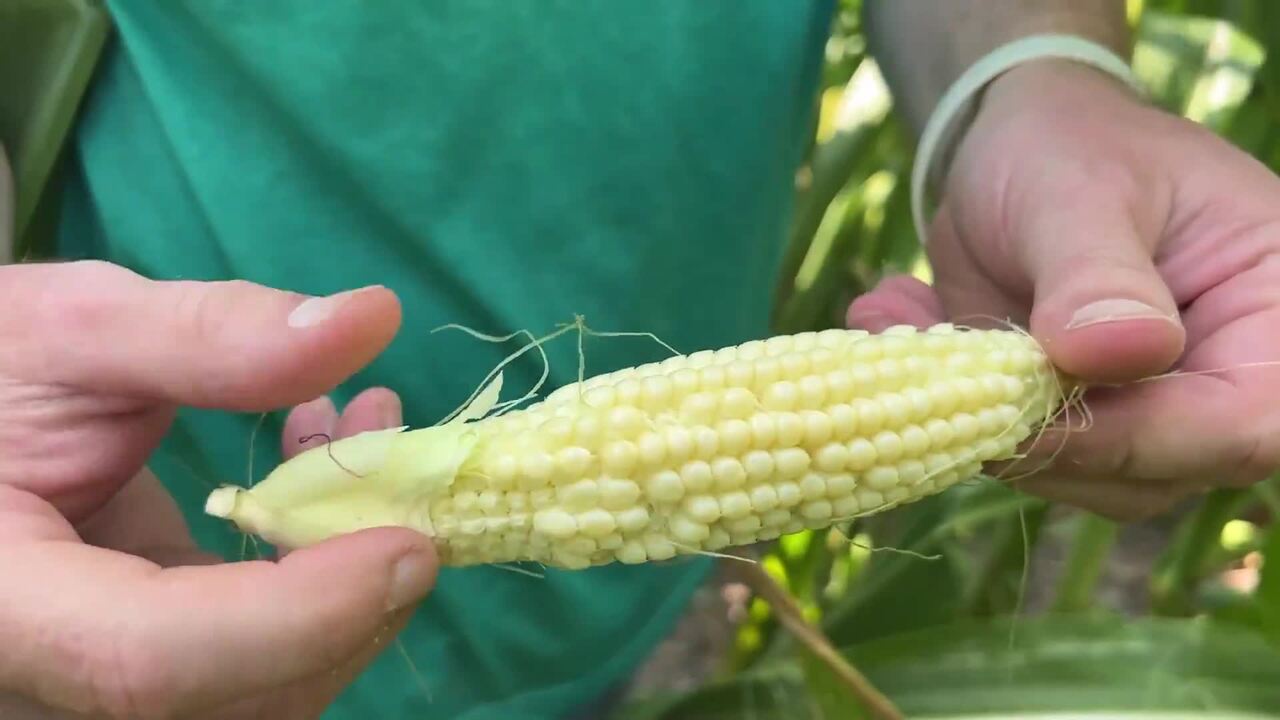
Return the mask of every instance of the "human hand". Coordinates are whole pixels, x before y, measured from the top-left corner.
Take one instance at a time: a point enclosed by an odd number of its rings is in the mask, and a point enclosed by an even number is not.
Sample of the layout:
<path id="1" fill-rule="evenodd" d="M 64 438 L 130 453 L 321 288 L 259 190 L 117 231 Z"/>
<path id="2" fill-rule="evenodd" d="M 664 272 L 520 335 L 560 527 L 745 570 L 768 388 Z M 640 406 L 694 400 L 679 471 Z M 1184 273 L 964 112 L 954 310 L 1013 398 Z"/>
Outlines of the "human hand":
<path id="1" fill-rule="evenodd" d="M 360 532 L 288 554 L 280 560 L 224 564 L 198 550 L 175 503 L 143 464 L 169 427 L 177 404 L 252 412 L 293 405 L 319 397 L 381 352 L 399 328 L 399 304 L 389 291 L 372 288 L 301 306 L 304 297 L 245 283 L 151 282 L 112 264 L 81 263 L 0 266 L 0 578 L 0 715 L 43 719 L 76 713 L 134 718 L 313 718 L 387 645 L 435 581 L 436 559 L 428 540 L 410 530 L 385 528 Z M 380 388 L 358 395 L 341 415 L 324 399 L 298 405 L 286 422 L 284 451 L 297 453 L 299 436 L 320 433 L 335 437 L 400 424 L 398 399 Z"/>
<path id="2" fill-rule="evenodd" d="M 1010 475 L 1040 470 L 1017 487 L 1119 519 L 1141 518 L 1165 511 L 1188 495 L 1217 486 L 1247 487 L 1280 466 L 1280 366 L 1280 314 L 1280 181 L 1265 167 L 1204 128 L 1142 103 L 1117 81 L 1084 66 L 1061 61 L 1043 61 L 1016 68 L 991 85 L 979 114 L 958 148 L 927 246 L 936 281 L 932 289 L 909 278 L 891 278 L 850 305 L 848 324 L 876 331 L 896 322 L 922 325 L 947 319 L 969 326 L 992 327 L 1008 320 L 1028 328 L 1060 368 L 1095 386 L 1084 399 L 1092 422 L 1081 430 L 1079 415 L 1043 434 Z M 1162 377 L 1171 367 L 1187 375 Z"/>

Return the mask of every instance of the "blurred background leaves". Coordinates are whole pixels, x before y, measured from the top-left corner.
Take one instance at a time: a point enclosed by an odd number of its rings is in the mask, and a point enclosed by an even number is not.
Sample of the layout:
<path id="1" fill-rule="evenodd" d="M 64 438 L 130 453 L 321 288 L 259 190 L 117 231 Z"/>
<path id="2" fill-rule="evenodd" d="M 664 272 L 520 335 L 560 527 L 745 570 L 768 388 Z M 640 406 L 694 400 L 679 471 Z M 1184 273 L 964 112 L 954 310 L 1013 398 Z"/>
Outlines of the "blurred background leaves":
<path id="1" fill-rule="evenodd" d="M 1271 521 L 1280 510 L 1280 491 L 1273 480 L 1247 491 L 1217 491 L 1143 528 L 1121 527 L 1098 517 L 1040 501 L 987 478 L 901 509 L 832 529 L 787 536 L 764 550 L 761 566 L 796 598 L 806 616 L 909 717 L 1074 717 L 1107 710 L 1105 717 L 1184 718 L 1280 717 L 1280 559 L 1280 532 Z M 861 0 L 842 0 L 833 25 L 813 145 L 796 179 L 797 204 L 775 305 L 775 330 L 789 332 L 840 326 L 848 302 L 886 274 L 907 273 L 931 279 L 911 222 L 907 197 L 913 147 L 860 31 Z M 1275 0 L 1129 0 L 1128 8 L 1135 35 L 1134 67 L 1156 104 L 1213 129 L 1274 169 L 1280 171 L 1280 3 Z M 753 598 L 718 677 L 693 692 L 643 698 L 619 714 L 629 720 L 692 718 L 857 718 L 866 714 L 791 635 L 779 629 L 768 604 Z M 1127 577 L 1130 582 L 1113 582 L 1109 596 L 1101 590 L 1107 578 Z"/>

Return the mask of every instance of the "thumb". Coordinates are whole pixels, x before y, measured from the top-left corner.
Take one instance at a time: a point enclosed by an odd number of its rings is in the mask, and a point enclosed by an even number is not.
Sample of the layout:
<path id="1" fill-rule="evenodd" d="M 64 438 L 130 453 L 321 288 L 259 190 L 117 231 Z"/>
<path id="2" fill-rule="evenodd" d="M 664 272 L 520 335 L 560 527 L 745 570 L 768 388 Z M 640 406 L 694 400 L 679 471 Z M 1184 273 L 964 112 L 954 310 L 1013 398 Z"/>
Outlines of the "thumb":
<path id="1" fill-rule="evenodd" d="M 1156 240 L 1141 236 L 1130 213 L 1116 202 L 1090 202 L 1088 213 L 1065 207 L 1039 208 L 1019 228 L 1025 250 L 1021 262 L 1034 294 L 1029 328 L 1054 363 L 1064 371 L 1088 382 L 1126 382 L 1165 371 L 1182 355 L 1186 334 L 1179 317 L 1177 304 L 1151 257 Z"/>

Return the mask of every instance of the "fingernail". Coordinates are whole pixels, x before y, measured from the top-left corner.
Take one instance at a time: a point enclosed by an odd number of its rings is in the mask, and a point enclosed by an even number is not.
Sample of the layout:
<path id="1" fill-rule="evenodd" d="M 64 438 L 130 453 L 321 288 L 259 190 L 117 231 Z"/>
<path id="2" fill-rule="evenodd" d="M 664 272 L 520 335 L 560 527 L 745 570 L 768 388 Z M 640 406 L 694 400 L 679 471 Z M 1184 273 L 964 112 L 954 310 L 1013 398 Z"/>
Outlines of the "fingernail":
<path id="1" fill-rule="evenodd" d="M 1169 315 L 1151 306 L 1136 300 L 1116 298 L 1096 301 L 1081 308 L 1072 316 L 1066 326 L 1068 330 L 1106 323 L 1145 319 L 1157 319 L 1175 322 Z"/>
<path id="2" fill-rule="evenodd" d="M 421 550 L 415 550 L 401 558 L 394 567 L 392 581 L 387 604 L 388 611 L 396 611 L 420 600 L 428 591 L 433 577 L 432 566 L 427 553 Z"/>
<path id="3" fill-rule="evenodd" d="M 317 325 L 328 319 L 343 303 L 360 290 L 351 290 L 324 297 L 312 297 L 299 304 L 290 314 L 287 321 L 289 326 L 293 328 L 305 328 Z"/>

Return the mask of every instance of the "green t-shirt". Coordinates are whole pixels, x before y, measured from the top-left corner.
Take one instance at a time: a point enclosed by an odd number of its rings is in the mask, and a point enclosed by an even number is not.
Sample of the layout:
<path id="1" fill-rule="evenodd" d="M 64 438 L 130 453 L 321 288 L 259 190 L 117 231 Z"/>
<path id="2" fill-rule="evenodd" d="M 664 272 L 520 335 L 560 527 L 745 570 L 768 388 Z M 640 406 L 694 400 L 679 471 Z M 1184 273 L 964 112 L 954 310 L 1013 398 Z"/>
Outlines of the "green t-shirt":
<path id="1" fill-rule="evenodd" d="M 428 332 L 445 323 L 462 323 L 487 333 L 544 332 L 580 313 L 598 330 L 652 332 L 684 352 L 762 336 L 789 214 L 793 175 L 809 131 L 832 0 L 711 2 L 594 0 L 370 2 L 347 0 L 115 0 L 108 3 L 117 29 L 76 130 L 59 252 L 65 256 L 107 258 L 155 278 L 242 279 L 319 295 L 376 282 L 396 290 L 404 305 L 404 329 L 386 353 L 334 394 L 339 403 L 374 383 L 400 392 L 409 425 L 431 425 L 463 399 L 514 344 L 498 347 L 458 334 Z M 625 679 L 667 633 L 710 566 L 696 558 L 643 566 L 612 566 L 535 578 L 493 567 L 448 569 L 401 639 L 418 672 L 390 650 L 331 708 L 329 718 L 561 718 Z M 217 482 L 243 482 L 256 416 L 185 410 L 154 462 L 206 547 L 239 558 L 244 539 L 200 512 L 205 495 Z M 642 338 L 587 339 L 587 372 L 596 373 L 663 357 L 662 348 Z M 577 377 L 576 341 L 570 335 L 553 345 L 551 389 Z M 278 414 L 260 429 L 253 455 L 258 478 L 277 460 Z M 508 388 L 528 389 L 542 369 L 535 356 L 507 373 Z"/>

